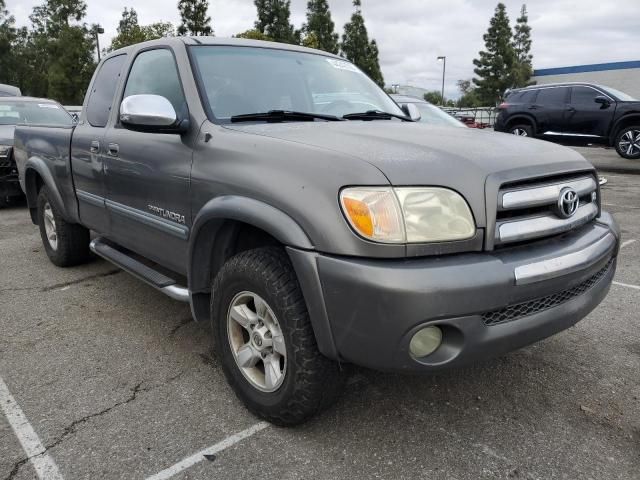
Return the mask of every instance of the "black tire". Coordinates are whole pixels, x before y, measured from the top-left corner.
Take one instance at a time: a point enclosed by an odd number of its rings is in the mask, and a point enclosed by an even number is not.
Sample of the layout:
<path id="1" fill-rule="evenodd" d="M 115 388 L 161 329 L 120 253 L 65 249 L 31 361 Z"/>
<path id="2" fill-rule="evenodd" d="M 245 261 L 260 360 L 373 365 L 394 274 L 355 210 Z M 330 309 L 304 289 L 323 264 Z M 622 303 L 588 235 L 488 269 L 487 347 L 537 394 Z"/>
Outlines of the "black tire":
<path id="1" fill-rule="evenodd" d="M 47 187 L 43 187 L 39 192 L 37 204 L 38 208 L 38 224 L 45 251 L 51 262 L 57 266 L 62 267 L 67 267 L 85 263 L 90 257 L 90 252 L 89 247 L 90 237 L 89 230 L 78 224 L 69 223 L 64 220 L 52 202 L 50 202 Z M 57 244 L 55 249 L 48 237 L 45 225 L 45 207 L 49 205 L 51 213 L 55 222 L 54 226 Z"/>
<path id="2" fill-rule="evenodd" d="M 509 133 L 520 136 L 529 137 L 533 137 L 533 127 L 529 124 L 517 124 L 509 127 Z"/>
<path id="3" fill-rule="evenodd" d="M 0 209 L 9 206 L 9 204 L 10 202 L 8 197 L 6 197 L 0 196 Z"/>
<path id="4" fill-rule="evenodd" d="M 307 309 L 299 284 L 289 258 L 281 248 L 265 247 L 240 253 L 226 262 L 213 282 L 211 309 L 212 326 L 215 348 L 227 380 L 237 396 L 254 415 L 280 426 L 291 426 L 301 423 L 332 405 L 341 392 L 343 376 L 337 363 L 330 360 L 319 352 Z M 275 315 L 284 336 L 287 354 L 284 378 L 278 389 L 270 393 L 266 393 L 253 386 L 240 370 L 230 345 L 227 315 L 233 300 L 239 293 L 248 291 L 255 293 L 265 300 Z"/>
<path id="5" fill-rule="evenodd" d="M 616 136 L 615 141 L 615 147 L 618 154 L 622 157 L 628 159 L 640 159 L 640 125 L 636 125 L 623 128 Z"/>

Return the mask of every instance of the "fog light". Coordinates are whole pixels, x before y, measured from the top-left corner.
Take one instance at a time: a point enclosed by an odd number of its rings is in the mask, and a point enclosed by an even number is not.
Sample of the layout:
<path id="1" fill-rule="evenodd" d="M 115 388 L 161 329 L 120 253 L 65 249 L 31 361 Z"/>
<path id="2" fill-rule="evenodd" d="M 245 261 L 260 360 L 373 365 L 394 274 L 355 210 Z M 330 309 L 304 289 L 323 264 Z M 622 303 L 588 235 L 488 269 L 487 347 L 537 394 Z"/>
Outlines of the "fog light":
<path id="1" fill-rule="evenodd" d="M 428 326 L 418 331 L 411 340 L 410 345 L 410 353 L 416 357 L 424 357 L 434 352 L 440 345 L 442 341 L 442 330 L 436 326 Z"/>

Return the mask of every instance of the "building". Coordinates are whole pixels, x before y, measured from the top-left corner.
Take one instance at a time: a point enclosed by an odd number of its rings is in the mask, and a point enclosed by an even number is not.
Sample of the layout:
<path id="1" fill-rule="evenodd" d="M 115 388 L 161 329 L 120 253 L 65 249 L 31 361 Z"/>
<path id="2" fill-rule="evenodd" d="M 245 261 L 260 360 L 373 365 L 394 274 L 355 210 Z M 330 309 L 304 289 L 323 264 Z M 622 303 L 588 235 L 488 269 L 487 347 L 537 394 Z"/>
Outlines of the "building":
<path id="1" fill-rule="evenodd" d="M 537 84 L 541 84 L 561 82 L 584 82 L 600 84 L 604 86 L 608 86 L 626 93 L 636 98 L 640 99 L 640 60 L 634 61 L 617 62 L 554 68 L 540 69 L 534 70 L 534 75 L 533 79 Z"/>

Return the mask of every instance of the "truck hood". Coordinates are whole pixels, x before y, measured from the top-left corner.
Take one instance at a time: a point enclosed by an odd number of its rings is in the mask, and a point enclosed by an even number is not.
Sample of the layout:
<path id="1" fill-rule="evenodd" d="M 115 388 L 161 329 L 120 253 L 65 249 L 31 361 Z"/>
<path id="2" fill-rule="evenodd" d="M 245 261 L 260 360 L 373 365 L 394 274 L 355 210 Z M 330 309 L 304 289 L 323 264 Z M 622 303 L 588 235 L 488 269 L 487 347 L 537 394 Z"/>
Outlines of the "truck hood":
<path id="1" fill-rule="evenodd" d="M 234 124 L 227 127 L 235 130 L 318 147 L 342 153 L 347 157 L 356 157 L 377 167 L 388 179 L 392 185 L 435 185 L 451 188 L 463 194 L 471 205 L 478 221 L 485 216 L 485 209 L 477 207 L 485 205 L 485 184 L 491 181 L 496 184 L 508 181 L 593 169 L 590 163 L 574 150 L 547 142 L 484 130 L 443 127 L 424 124 L 377 120 L 373 121 L 318 122 L 269 124 Z"/>
<path id="2" fill-rule="evenodd" d="M 15 125 L 0 125 L 0 145 L 6 145 L 13 146 L 14 141 L 14 137 Z"/>

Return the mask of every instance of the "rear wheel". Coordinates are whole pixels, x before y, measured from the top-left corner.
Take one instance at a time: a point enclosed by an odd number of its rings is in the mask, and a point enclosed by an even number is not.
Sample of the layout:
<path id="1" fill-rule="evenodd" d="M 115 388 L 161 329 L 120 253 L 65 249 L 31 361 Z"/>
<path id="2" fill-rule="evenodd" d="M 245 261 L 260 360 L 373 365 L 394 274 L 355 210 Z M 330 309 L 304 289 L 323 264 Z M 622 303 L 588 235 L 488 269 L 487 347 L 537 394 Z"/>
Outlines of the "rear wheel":
<path id="1" fill-rule="evenodd" d="M 517 136 L 532 137 L 533 135 L 533 129 L 531 125 L 527 124 L 518 124 L 510 127 L 509 132 L 510 133 Z"/>
<path id="2" fill-rule="evenodd" d="M 44 248 L 51 262 L 60 267 L 66 267 L 81 264 L 90 259 L 89 243 L 90 239 L 89 230 L 82 226 L 65 221 L 51 202 L 47 187 L 42 187 L 38 197 L 38 223 Z"/>
<path id="3" fill-rule="evenodd" d="M 214 281 L 211 313 L 214 341 L 226 378 L 236 394 L 249 410 L 257 416 L 278 425 L 294 425 L 302 422 L 331 405 L 340 393 L 342 376 L 338 365 L 319 352 L 305 302 L 292 266 L 285 252 L 281 248 L 267 247 L 243 252 L 230 259 L 222 268 Z"/>
<path id="4" fill-rule="evenodd" d="M 616 151 L 621 157 L 629 159 L 640 159 L 640 126 L 630 126 L 621 130 L 616 137 L 615 144 Z"/>

